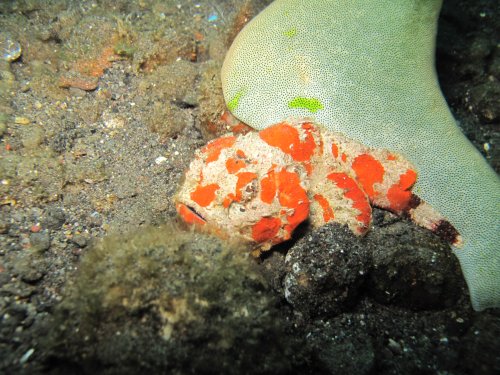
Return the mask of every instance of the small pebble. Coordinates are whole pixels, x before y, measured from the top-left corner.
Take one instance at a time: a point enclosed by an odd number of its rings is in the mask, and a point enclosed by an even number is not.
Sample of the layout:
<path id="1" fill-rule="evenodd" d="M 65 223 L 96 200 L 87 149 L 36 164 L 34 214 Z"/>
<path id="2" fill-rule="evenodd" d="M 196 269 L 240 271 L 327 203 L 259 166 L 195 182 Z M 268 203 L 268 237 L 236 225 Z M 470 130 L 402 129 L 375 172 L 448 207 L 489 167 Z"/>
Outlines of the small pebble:
<path id="1" fill-rule="evenodd" d="M 45 213 L 44 217 L 42 220 L 42 225 L 47 228 L 52 230 L 56 230 L 60 228 L 64 224 L 66 217 L 64 210 L 58 207 L 50 207 Z"/>
<path id="2" fill-rule="evenodd" d="M 46 230 L 36 233 L 31 233 L 30 236 L 30 243 L 34 251 L 45 251 L 49 249 L 50 247 L 50 236 L 48 231 Z"/>
<path id="3" fill-rule="evenodd" d="M 208 17 L 208 19 L 207 17 L 208 22 L 214 22 L 218 20 L 218 16 L 217 13 L 211 13 Z"/>
<path id="4" fill-rule="evenodd" d="M 34 352 L 35 350 L 32 348 L 29 349 L 29 350 L 25 352 L 23 356 L 20 358 L 19 363 L 22 365 L 26 363 Z"/>
<path id="5" fill-rule="evenodd" d="M 14 120 L 15 123 L 21 125 L 27 125 L 31 123 L 30 119 L 26 118 L 28 117 L 16 116 Z"/>
<path id="6" fill-rule="evenodd" d="M 86 246 L 87 244 L 87 240 L 84 236 L 79 234 L 75 234 L 72 238 L 71 241 L 79 247 L 82 248 Z"/>
<path id="7" fill-rule="evenodd" d="M 167 158 L 163 156 L 159 156 L 161 157 L 157 157 L 155 160 L 155 162 L 158 166 L 159 165 L 167 161 Z"/>
<path id="8" fill-rule="evenodd" d="M 402 353 L 402 349 L 400 344 L 391 338 L 389 338 L 388 347 L 390 349 L 392 353 L 396 355 L 400 355 Z"/>
<path id="9" fill-rule="evenodd" d="M 30 231 L 33 233 L 37 233 L 41 231 L 41 226 L 37 224 L 31 226 Z"/>
<path id="10" fill-rule="evenodd" d="M 5 32 L 0 32 L 0 51 L 1 59 L 10 62 L 17 60 L 21 56 L 22 50 L 20 43 L 13 39 L 12 34 Z"/>

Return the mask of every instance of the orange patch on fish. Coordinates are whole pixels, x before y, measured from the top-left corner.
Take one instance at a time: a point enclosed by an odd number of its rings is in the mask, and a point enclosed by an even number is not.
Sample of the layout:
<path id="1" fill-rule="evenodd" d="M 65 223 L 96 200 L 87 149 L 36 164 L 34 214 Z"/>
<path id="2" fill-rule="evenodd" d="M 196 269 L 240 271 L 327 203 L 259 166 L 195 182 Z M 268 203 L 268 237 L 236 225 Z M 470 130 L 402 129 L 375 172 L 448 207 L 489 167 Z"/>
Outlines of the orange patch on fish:
<path id="1" fill-rule="evenodd" d="M 339 150 L 338 151 L 338 146 L 334 143 L 332 143 L 331 147 L 331 151 L 333 156 L 335 159 L 338 158 Z"/>
<path id="2" fill-rule="evenodd" d="M 207 154 L 205 161 L 207 163 L 218 160 L 220 154 L 223 149 L 232 147 L 236 139 L 236 136 L 227 136 L 220 138 L 216 139 L 208 143 L 205 147 L 201 149 L 201 152 Z"/>
<path id="3" fill-rule="evenodd" d="M 240 170 L 240 169 L 245 167 L 245 165 L 246 165 L 244 160 L 237 158 L 229 158 L 226 162 L 226 168 L 228 172 L 228 173 L 233 174 Z"/>
<path id="4" fill-rule="evenodd" d="M 387 197 L 390 203 L 390 209 L 395 212 L 399 213 L 405 209 L 408 208 L 411 197 L 412 199 L 411 187 L 415 184 L 417 176 L 416 172 L 412 170 L 408 170 L 408 171 L 400 176 L 399 182 L 393 185 L 388 189 L 387 193 Z"/>
<path id="5" fill-rule="evenodd" d="M 277 147 L 287 154 L 291 155 L 294 160 L 299 161 L 305 161 L 310 159 L 316 147 L 313 135 L 311 133 L 311 128 L 306 126 L 304 129 L 305 133 L 305 138 L 302 142 L 299 135 L 299 129 L 286 123 L 282 123 L 263 130 L 259 133 L 262 140 L 274 147 Z"/>
<path id="6" fill-rule="evenodd" d="M 314 196 L 315 202 L 316 200 L 321 207 L 323 212 L 323 219 L 325 223 L 329 222 L 329 221 L 334 219 L 334 214 L 333 210 L 330 205 L 329 201 L 323 196 L 320 194 L 315 194 Z"/>
<path id="7" fill-rule="evenodd" d="M 281 221 L 279 218 L 269 217 L 264 217 L 257 222 L 252 228 L 252 238 L 258 243 L 262 243 L 273 239 L 277 234 L 279 230 L 281 225 Z"/>
<path id="8" fill-rule="evenodd" d="M 331 173 L 326 177 L 335 183 L 338 187 L 344 190 L 344 196 L 353 201 L 352 207 L 357 209 L 360 213 L 355 218 L 363 225 L 358 229 L 359 233 L 364 233 L 369 227 L 371 220 L 371 207 L 368 199 L 365 193 L 358 185 L 355 180 L 351 178 L 344 173 Z"/>
<path id="9" fill-rule="evenodd" d="M 373 185 L 376 183 L 382 183 L 385 171 L 381 163 L 372 156 L 368 154 L 361 154 L 355 158 L 352 164 L 352 167 L 357 176 L 357 180 L 362 186 L 364 190 L 372 200 L 375 198 L 377 194 L 375 190 Z"/>
<path id="10" fill-rule="evenodd" d="M 219 189 L 219 185 L 214 183 L 215 184 L 204 185 L 206 186 L 200 185 L 191 193 L 191 199 L 202 207 L 208 206 L 215 198 L 215 192 Z"/>

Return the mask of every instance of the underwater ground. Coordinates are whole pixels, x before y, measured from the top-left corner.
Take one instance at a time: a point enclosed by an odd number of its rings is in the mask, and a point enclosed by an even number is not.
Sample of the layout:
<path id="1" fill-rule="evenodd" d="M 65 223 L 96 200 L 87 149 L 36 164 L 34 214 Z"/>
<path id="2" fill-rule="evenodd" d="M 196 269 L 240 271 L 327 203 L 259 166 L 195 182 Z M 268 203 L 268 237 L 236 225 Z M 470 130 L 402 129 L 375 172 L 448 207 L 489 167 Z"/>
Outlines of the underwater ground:
<path id="1" fill-rule="evenodd" d="M 357 238 L 344 228 L 332 224 L 315 231 L 303 225 L 294 240 L 256 259 L 235 245 L 187 230 L 177 223 L 172 198 L 196 148 L 222 132 L 218 117 L 223 107 L 219 73 L 224 56 L 235 34 L 271 0 L 163 0 L 110 1 L 29 0 L 0 1 L 0 374 L 10 374 L 248 373 L 361 374 L 500 374 L 500 310 L 473 312 L 459 265 L 448 246 L 428 232 L 390 214 L 376 209 L 373 228 L 365 238 Z M 499 143 L 500 101 L 500 2 L 493 0 L 445 0 L 439 26 L 437 64 L 442 89 L 463 131 L 498 172 L 500 165 Z"/>

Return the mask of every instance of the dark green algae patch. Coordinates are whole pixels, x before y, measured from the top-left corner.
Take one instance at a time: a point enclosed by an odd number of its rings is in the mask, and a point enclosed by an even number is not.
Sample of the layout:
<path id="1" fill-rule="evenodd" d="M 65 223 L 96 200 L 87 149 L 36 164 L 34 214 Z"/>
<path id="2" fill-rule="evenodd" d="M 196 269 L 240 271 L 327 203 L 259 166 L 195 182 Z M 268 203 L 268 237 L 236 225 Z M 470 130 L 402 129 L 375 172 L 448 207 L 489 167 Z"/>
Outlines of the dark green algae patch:
<path id="1" fill-rule="evenodd" d="M 47 342 L 46 364 L 52 373 L 93 373 L 108 374 L 153 373 L 289 373 L 293 367 L 296 344 L 286 333 L 286 322 L 277 309 L 277 299 L 270 294 L 266 283 L 244 252 L 206 235 L 182 231 L 171 224 L 158 227 L 150 227 L 128 236 L 109 236 L 96 245 L 83 259 L 77 275 L 57 309 Z"/>

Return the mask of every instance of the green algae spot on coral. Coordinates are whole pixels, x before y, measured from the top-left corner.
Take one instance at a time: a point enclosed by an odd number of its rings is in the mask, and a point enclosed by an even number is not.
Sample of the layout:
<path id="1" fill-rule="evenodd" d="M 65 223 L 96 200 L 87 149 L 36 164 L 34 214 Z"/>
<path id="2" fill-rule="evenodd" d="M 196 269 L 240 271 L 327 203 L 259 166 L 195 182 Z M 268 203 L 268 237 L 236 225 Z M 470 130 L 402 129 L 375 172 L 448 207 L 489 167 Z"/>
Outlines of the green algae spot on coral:
<path id="1" fill-rule="evenodd" d="M 285 36 L 290 38 L 294 37 L 297 33 L 297 31 L 296 27 L 294 27 L 292 28 L 287 30 L 283 32 L 283 36 L 284 34 Z"/>
<path id="2" fill-rule="evenodd" d="M 288 107 L 291 108 L 300 108 L 309 110 L 312 114 L 324 108 L 322 103 L 317 99 L 315 98 L 299 97 L 295 97 L 288 103 Z"/>
<path id="3" fill-rule="evenodd" d="M 237 92 L 231 100 L 227 102 L 227 106 L 230 111 L 232 111 L 236 109 L 242 96 L 243 96 L 243 90 L 242 92 L 241 90 Z"/>

